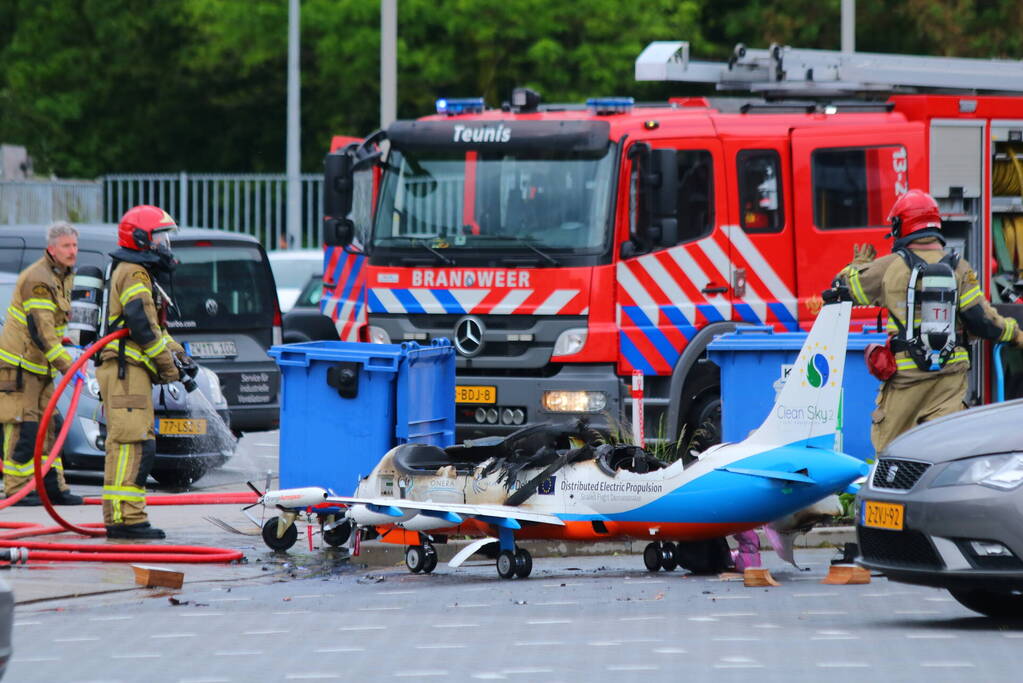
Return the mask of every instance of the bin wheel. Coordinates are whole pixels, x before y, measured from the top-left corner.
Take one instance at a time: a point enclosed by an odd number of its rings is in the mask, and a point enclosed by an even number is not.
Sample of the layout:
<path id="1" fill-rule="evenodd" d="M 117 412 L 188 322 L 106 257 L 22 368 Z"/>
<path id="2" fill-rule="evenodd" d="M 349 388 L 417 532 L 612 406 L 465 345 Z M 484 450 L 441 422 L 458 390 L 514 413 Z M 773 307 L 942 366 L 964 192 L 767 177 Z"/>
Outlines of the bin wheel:
<path id="1" fill-rule="evenodd" d="M 323 531 L 323 540 L 329 545 L 333 547 L 339 547 L 345 544 L 348 540 L 351 534 L 352 528 L 351 520 L 346 520 L 331 529 Z"/>
<path id="2" fill-rule="evenodd" d="M 515 556 L 513 552 L 509 550 L 502 550 L 499 554 L 497 560 L 497 572 L 501 579 L 510 579 L 514 577 L 516 572 L 516 565 Z"/>
<path id="3" fill-rule="evenodd" d="M 261 535 L 266 545 L 273 550 L 278 552 L 282 552 L 287 550 L 293 546 L 297 539 L 298 533 L 297 528 L 294 523 L 290 524 L 284 532 L 282 536 L 278 537 L 278 522 L 279 518 L 275 516 L 267 520 L 263 526 Z"/>
<path id="4" fill-rule="evenodd" d="M 516 550 L 514 557 L 515 561 L 515 575 L 520 578 L 527 578 L 531 573 L 533 562 L 531 555 L 528 550 L 521 548 Z"/>
<path id="5" fill-rule="evenodd" d="M 436 568 L 438 564 L 438 555 L 435 549 L 432 545 L 424 545 L 425 558 L 422 572 L 428 574 L 433 572 Z"/>
<path id="6" fill-rule="evenodd" d="M 648 571 L 655 572 L 661 568 L 661 550 L 656 542 L 652 542 L 645 547 L 643 555 L 644 563 Z"/>
<path id="7" fill-rule="evenodd" d="M 670 542 L 661 542 L 661 551 L 660 564 L 662 569 L 666 571 L 672 571 L 677 567 L 676 548 L 674 543 Z"/>
<path id="8" fill-rule="evenodd" d="M 405 558 L 406 564 L 411 573 L 420 573 L 424 568 L 426 560 L 426 554 L 421 546 L 408 546 L 406 549 Z"/>

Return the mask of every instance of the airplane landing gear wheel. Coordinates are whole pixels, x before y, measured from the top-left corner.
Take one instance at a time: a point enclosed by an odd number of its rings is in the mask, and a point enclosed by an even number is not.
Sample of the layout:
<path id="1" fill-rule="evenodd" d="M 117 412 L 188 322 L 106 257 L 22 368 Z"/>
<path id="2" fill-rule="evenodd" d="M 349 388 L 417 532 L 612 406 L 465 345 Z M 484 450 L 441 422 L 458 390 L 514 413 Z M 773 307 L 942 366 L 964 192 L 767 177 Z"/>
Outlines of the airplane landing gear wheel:
<path id="1" fill-rule="evenodd" d="M 663 570 L 668 571 L 673 571 L 677 566 L 676 549 L 674 543 L 670 542 L 662 542 L 661 547 L 660 565 Z"/>
<path id="2" fill-rule="evenodd" d="M 520 578 L 527 578 L 531 573 L 533 562 L 531 555 L 527 550 L 520 548 L 516 550 L 514 557 L 515 561 L 515 575 Z"/>
<path id="3" fill-rule="evenodd" d="M 653 572 L 658 571 L 661 567 L 662 554 L 658 543 L 652 542 L 645 547 L 643 555 L 644 563 L 648 571 Z"/>
<path id="4" fill-rule="evenodd" d="M 435 548 L 431 545 L 424 545 L 425 560 L 422 568 L 422 572 L 428 574 L 433 572 L 436 568 L 438 564 L 438 556 Z"/>
<path id="5" fill-rule="evenodd" d="M 347 520 L 329 530 L 323 531 L 323 540 L 329 545 L 333 547 L 339 547 L 345 544 L 351 535 L 352 527 L 351 521 Z"/>
<path id="6" fill-rule="evenodd" d="M 284 532 L 282 536 L 278 537 L 278 522 L 279 518 L 275 516 L 267 520 L 263 525 L 261 535 L 266 545 L 271 549 L 275 551 L 282 552 L 287 550 L 294 545 L 297 539 L 298 532 L 296 527 L 292 522 Z"/>
<path id="7" fill-rule="evenodd" d="M 497 560 L 497 572 L 502 579 L 510 579 L 514 577 L 516 572 L 516 562 L 514 553 L 509 550 L 502 550 L 499 554 Z"/>
<path id="8" fill-rule="evenodd" d="M 406 564 L 411 573 L 418 573 L 423 571 L 426 564 L 426 554 L 422 546 L 408 546 L 406 549 L 405 558 Z"/>

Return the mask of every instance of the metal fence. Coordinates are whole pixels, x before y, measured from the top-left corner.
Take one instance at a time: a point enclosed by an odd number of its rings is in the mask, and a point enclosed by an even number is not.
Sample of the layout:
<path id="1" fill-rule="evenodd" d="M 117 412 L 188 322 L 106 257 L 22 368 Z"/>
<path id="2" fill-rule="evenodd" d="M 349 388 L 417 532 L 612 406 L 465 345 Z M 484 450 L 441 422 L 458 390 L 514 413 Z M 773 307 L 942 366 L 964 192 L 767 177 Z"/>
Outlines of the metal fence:
<path id="1" fill-rule="evenodd" d="M 103 213 L 101 182 L 49 180 L 45 181 L 0 181 L 0 224 L 16 224 L 49 223 L 55 220 L 66 220 L 83 223 L 100 222 Z"/>
<path id="2" fill-rule="evenodd" d="M 267 250 L 286 247 L 287 195 L 287 177 L 282 174 L 183 174 L 143 174 L 107 175 L 102 178 L 103 194 L 103 222 L 116 222 L 127 209 L 138 204 L 152 204 L 165 208 L 181 226 L 213 228 L 249 234 L 259 239 Z M 322 244 L 322 175 L 302 174 L 301 179 L 301 222 L 299 243 L 287 246 L 294 248 L 319 248 Z"/>

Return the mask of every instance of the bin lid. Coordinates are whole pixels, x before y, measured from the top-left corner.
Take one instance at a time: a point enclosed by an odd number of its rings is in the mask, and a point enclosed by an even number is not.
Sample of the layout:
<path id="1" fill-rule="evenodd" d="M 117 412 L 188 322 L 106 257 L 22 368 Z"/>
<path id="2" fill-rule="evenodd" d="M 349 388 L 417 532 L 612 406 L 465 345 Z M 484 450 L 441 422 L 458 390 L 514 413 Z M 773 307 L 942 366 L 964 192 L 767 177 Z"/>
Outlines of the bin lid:
<path id="1" fill-rule="evenodd" d="M 415 342 L 406 342 L 399 344 L 384 344 L 364 342 L 346 342 L 331 340 L 313 341 L 272 346 L 267 353 L 282 366 L 308 366 L 310 361 L 357 362 L 374 369 L 396 372 L 402 359 L 407 358 L 410 362 L 427 359 L 436 356 L 445 357 L 454 353 L 454 349 L 446 338 L 437 338 L 428 346 L 421 346 Z"/>
<path id="2" fill-rule="evenodd" d="M 784 351 L 801 349 L 807 336 L 806 332 L 794 332 L 776 333 L 770 326 L 757 325 L 737 327 L 735 331 L 719 335 L 708 345 L 708 351 L 766 351 L 777 350 Z M 875 343 L 884 344 L 888 334 L 875 332 L 875 326 L 861 325 L 861 332 L 849 332 L 847 350 L 864 350 L 870 344 Z"/>

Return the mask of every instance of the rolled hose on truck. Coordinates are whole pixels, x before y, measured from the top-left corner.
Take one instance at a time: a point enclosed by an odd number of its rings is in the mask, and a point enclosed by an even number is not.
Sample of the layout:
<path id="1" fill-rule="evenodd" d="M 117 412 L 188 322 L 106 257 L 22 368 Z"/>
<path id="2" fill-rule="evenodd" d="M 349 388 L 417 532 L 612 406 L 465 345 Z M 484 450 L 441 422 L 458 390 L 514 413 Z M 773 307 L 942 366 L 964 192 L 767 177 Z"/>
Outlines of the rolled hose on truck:
<path id="1" fill-rule="evenodd" d="M 127 336 L 128 330 L 119 330 L 104 337 L 85 349 L 62 377 L 41 418 L 34 450 L 34 479 L 13 496 L 0 502 L 0 509 L 10 506 L 35 489 L 48 513 L 58 526 L 44 527 L 38 524 L 21 522 L 0 522 L 0 543 L 0 562 L 54 561 L 129 562 L 222 563 L 243 559 L 243 553 L 235 550 L 199 546 L 134 544 L 106 544 L 18 541 L 23 538 L 70 531 L 89 537 L 103 537 L 106 533 L 103 523 L 93 523 L 77 526 L 63 519 L 52 506 L 43 483 L 43 478 L 60 451 L 72 421 L 66 419 L 45 462 L 41 460 L 47 429 L 59 398 L 77 371 L 99 350 L 114 340 Z M 163 496 L 147 497 L 148 505 L 239 503 L 255 503 L 257 497 L 252 493 L 216 493 L 181 496 Z M 74 414 L 83 383 L 77 379 L 68 411 L 69 416 Z M 85 501 L 94 504 L 102 502 L 93 498 Z"/>

